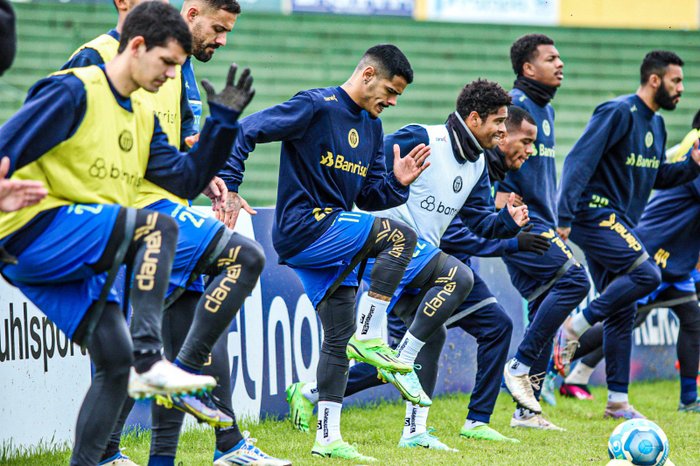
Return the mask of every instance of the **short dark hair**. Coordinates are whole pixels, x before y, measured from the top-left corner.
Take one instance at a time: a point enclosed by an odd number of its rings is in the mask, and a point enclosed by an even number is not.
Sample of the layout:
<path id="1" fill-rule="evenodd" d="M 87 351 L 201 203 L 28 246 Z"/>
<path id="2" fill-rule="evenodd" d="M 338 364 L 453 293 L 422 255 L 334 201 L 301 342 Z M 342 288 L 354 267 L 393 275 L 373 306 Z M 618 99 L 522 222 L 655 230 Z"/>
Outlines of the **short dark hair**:
<path id="1" fill-rule="evenodd" d="M 413 80 L 413 71 L 407 58 L 399 48 L 392 44 L 380 44 L 372 47 L 367 50 L 358 64 L 358 69 L 370 65 L 375 67 L 379 75 L 391 79 L 395 76 L 400 76 L 404 78 L 409 85 Z"/>
<path id="2" fill-rule="evenodd" d="M 640 67 L 640 83 L 643 84 L 647 83 L 650 77 L 655 74 L 661 77 L 665 74 L 667 67 L 672 64 L 677 65 L 682 67 L 684 64 L 683 60 L 675 53 L 671 51 L 659 50 L 655 50 L 647 53 Z"/>
<path id="3" fill-rule="evenodd" d="M 476 111 L 482 120 L 486 120 L 489 115 L 497 113 L 500 108 L 511 104 L 511 97 L 498 83 L 481 79 L 477 79 L 464 87 L 460 93 L 456 103 L 456 110 L 464 120 L 472 111 Z"/>
<path id="4" fill-rule="evenodd" d="M 217 10 L 222 9 L 230 13 L 235 14 L 241 14 L 241 9 L 240 4 L 235 0 L 203 0 L 209 7 Z"/>
<path id="5" fill-rule="evenodd" d="M 515 131 L 520 129 L 523 121 L 526 121 L 531 124 L 537 126 L 536 122 L 529 112 L 522 108 L 515 105 L 510 105 L 508 108 L 508 116 L 505 122 L 508 131 Z"/>
<path id="6" fill-rule="evenodd" d="M 692 121 L 692 128 L 696 129 L 700 129 L 700 110 L 698 110 L 695 115 Z"/>
<path id="7" fill-rule="evenodd" d="M 521 76 L 523 67 L 526 62 L 531 62 L 535 57 L 539 45 L 554 45 L 554 40 L 543 34 L 527 34 L 517 39 L 511 46 L 510 53 L 512 67 L 516 75 Z"/>
<path id="8" fill-rule="evenodd" d="M 157 47 L 165 47 L 170 40 L 178 42 L 187 54 L 191 54 L 192 48 L 192 38 L 188 27 L 178 11 L 167 3 L 148 1 L 138 5 L 127 15 L 122 29 L 118 53 L 122 53 L 131 39 L 138 36 L 144 37 L 147 50 Z"/>

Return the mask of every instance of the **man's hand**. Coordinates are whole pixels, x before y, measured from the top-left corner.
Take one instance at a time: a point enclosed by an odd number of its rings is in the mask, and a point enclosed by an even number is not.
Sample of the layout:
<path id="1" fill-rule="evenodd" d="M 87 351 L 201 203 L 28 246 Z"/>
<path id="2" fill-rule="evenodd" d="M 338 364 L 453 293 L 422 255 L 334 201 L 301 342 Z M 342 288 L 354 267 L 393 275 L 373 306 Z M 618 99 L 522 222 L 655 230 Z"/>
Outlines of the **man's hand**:
<path id="1" fill-rule="evenodd" d="M 11 180 L 5 179 L 10 167 L 10 161 L 8 157 L 3 157 L 0 163 L 0 211 L 5 212 L 12 212 L 37 203 L 43 199 L 48 193 L 42 182 L 37 181 L 27 180 Z"/>
<path id="2" fill-rule="evenodd" d="M 501 192 L 500 191 L 496 193 L 495 200 L 495 206 L 497 210 L 503 209 L 505 206 L 509 198 L 511 193 Z M 523 205 L 523 200 L 521 196 L 515 193 L 515 200 L 513 204 L 516 208 Z"/>
<path id="3" fill-rule="evenodd" d="M 571 231 L 571 227 L 557 227 L 557 233 L 561 238 L 563 241 L 567 241 L 569 237 Z"/>
<path id="4" fill-rule="evenodd" d="M 422 172 L 430 166 L 430 162 L 426 162 L 426 158 L 430 155 L 430 147 L 423 144 L 419 144 L 410 151 L 408 155 L 402 158 L 400 155 L 400 148 L 398 144 L 394 144 L 393 148 L 394 154 L 394 160 L 393 171 L 396 178 L 403 186 L 408 186 L 415 181 Z"/>
<path id="5" fill-rule="evenodd" d="M 241 208 L 252 215 L 258 214 L 255 210 L 251 208 L 247 202 L 237 193 L 229 190 L 227 196 L 220 209 L 216 213 L 216 218 L 224 223 L 228 228 L 233 229 L 235 226 Z"/>
<path id="6" fill-rule="evenodd" d="M 207 101 L 216 103 L 227 107 L 241 113 L 253 98 L 255 91 L 252 87 L 253 79 L 249 68 L 244 69 L 236 85 L 234 85 L 234 81 L 238 66 L 234 63 L 230 67 L 225 86 L 223 90 L 217 94 L 212 84 L 207 80 L 203 80 L 201 83 L 207 94 Z"/>
<path id="7" fill-rule="evenodd" d="M 518 250 L 521 251 L 533 252 L 539 255 L 543 255 L 550 248 L 551 244 L 545 237 L 540 234 L 530 233 L 533 227 L 531 224 L 524 228 L 522 232 L 517 235 L 518 246 Z"/>
<path id="8" fill-rule="evenodd" d="M 191 148 L 199 141 L 200 133 L 196 133 L 196 134 L 189 136 L 186 137 L 184 141 L 187 146 L 187 147 Z"/>
<path id="9" fill-rule="evenodd" d="M 211 200 L 212 204 L 212 210 L 215 212 L 223 208 L 223 205 L 227 198 L 228 190 L 224 181 L 218 177 L 214 177 L 209 184 L 204 190 L 202 194 L 206 195 Z"/>
<path id="10" fill-rule="evenodd" d="M 525 225 L 529 222 L 529 214 L 528 210 L 527 205 L 515 206 L 515 193 L 510 193 L 507 204 L 506 205 L 509 213 L 515 222 L 519 227 L 523 227 Z"/>
<path id="11" fill-rule="evenodd" d="M 696 140 L 691 151 L 691 156 L 694 161 L 698 164 L 700 165 L 700 152 L 699 145 L 700 141 Z"/>

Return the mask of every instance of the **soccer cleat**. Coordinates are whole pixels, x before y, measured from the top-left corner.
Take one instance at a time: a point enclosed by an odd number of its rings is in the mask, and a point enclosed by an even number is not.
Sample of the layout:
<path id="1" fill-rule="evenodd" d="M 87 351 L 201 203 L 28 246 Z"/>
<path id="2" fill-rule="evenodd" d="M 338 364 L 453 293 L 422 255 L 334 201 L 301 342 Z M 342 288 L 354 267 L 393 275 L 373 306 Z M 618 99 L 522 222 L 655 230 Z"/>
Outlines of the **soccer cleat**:
<path id="1" fill-rule="evenodd" d="M 360 454 L 356 446 L 339 439 L 325 446 L 321 445 L 316 441 L 312 449 L 312 455 L 326 458 L 351 460 L 363 462 L 373 462 L 378 461 L 374 458 Z"/>
<path id="2" fill-rule="evenodd" d="M 547 373 L 543 380 L 542 389 L 540 395 L 541 399 L 548 404 L 552 406 L 556 406 L 555 383 L 556 375 L 551 373 Z"/>
<path id="3" fill-rule="evenodd" d="M 135 399 L 150 398 L 156 395 L 187 394 L 191 394 L 200 391 L 208 391 L 212 389 L 217 385 L 216 381 L 213 377 L 193 374 L 186 372 L 163 358 L 154 364 L 149 370 L 139 375 L 132 366 L 128 384 L 128 392 L 129 396 Z"/>
<path id="4" fill-rule="evenodd" d="M 244 431 L 242 440 L 230 450 L 226 452 L 215 451 L 214 456 L 214 466 L 249 465 L 274 466 L 292 466 L 291 461 L 278 459 L 270 456 L 261 451 L 255 444 L 257 440 L 249 437 L 249 431 Z"/>
<path id="5" fill-rule="evenodd" d="M 460 436 L 468 439 L 492 441 L 516 443 L 521 443 L 518 439 L 507 437 L 487 425 L 480 425 L 470 429 L 461 428 L 460 432 Z"/>
<path id="6" fill-rule="evenodd" d="M 687 404 L 679 403 L 679 406 L 678 411 L 681 412 L 689 412 L 700 413 L 700 399 L 699 399 L 694 402 Z"/>
<path id="7" fill-rule="evenodd" d="M 508 390 L 515 401 L 536 414 L 542 413 L 542 409 L 540 404 L 534 395 L 531 379 L 528 373 L 518 376 L 512 375 L 508 367 L 510 363 L 507 363 L 503 370 L 504 380 Z"/>
<path id="8" fill-rule="evenodd" d="M 197 395 L 155 395 L 155 400 L 157 404 L 163 406 L 168 409 L 174 408 L 193 416 L 201 423 L 205 423 L 215 428 L 224 428 L 233 426 L 233 419 L 223 412 L 218 409 L 208 391 Z"/>
<path id="9" fill-rule="evenodd" d="M 621 419 L 646 419 L 646 417 L 635 409 L 634 407 L 627 402 L 615 403 L 608 402 L 604 414 L 604 418 Z"/>
<path id="10" fill-rule="evenodd" d="M 563 383 L 560 387 L 559 391 L 562 396 L 568 397 L 575 398 L 579 400 L 593 400 L 594 398 L 587 386 L 588 385 L 570 384 Z"/>
<path id="11" fill-rule="evenodd" d="M 289 418 L 294 428 L 299 431 L 308 433 L 310 421 L 313 414 L 314 405 L 304 396 L 301 390 L 305 383 L 301 382 L 297 382 L 286 388 L 286 400 L 289 405 Z"/>
<path id="12" fill-rule="evenodd" d="M 578 339 L 569 328 L 571 317 L 569 317 L 562 325 L 557 334 L 554 342 L 553 355 L 553 363 L 554 367 L 560 375 L 566 377 L 570 365 L 574 355 L 579 346 L 579 342 Z"/>
<path id="13" fill-rule="evenodd" d="M 113 456 L 109 458 L 104 460 L 97 465 L 100 466 L 139 466 L 138 464 L 132 461 L 129 457 L 125 455 L 120 451 Z"/>
<path id="14" fill-rule="evenodd" d="M 566 431 L 566 429 L 557 426 L 543 417 L 541 414 L 537 414 L 527 419 L 517 419 L 514 415 L 511 419 L 510 426 L 514 428 L 527 428 L 543 430 L 556 431 Z"/>
<path id="15" fill-rule="evenodd" d="M 396 352 L 389 347 L 382 339 L 359 340 L 353 335 L 349 341 L 346 350 L 347 359 L 354 359 L 359 362 L 364 362 L 376 367 L 378 369 L 383 369 L 390 372 L 396 372 L 404 374 L 413 371 L 412 366 L 398 360 L 396 356 Z"/>
<path id="16" fill-rule="evenodd" d="M 385 382 L 393 384 L 400 392 L 404 399 L 414 404 L 424 407 L 432 406 L 432 402 L 429 396 L 425 393 L 415 372 L 410 372 L 407 374 L 392 373 L 383 369 L 378 369 L 378 377 Z"/>
<path id="17" fill-rule="evenodd" d="M 399 447 L 406 448 L 414 448 L 419 447 L 436 450 L 454 452 L 458 452 L 459 450 L 450 447 L 440 441 L 437 437 L 433 435 L 434 429 L 429 428 L 428 431 L 408 437 L 402 436 L 398 444 Z"/>

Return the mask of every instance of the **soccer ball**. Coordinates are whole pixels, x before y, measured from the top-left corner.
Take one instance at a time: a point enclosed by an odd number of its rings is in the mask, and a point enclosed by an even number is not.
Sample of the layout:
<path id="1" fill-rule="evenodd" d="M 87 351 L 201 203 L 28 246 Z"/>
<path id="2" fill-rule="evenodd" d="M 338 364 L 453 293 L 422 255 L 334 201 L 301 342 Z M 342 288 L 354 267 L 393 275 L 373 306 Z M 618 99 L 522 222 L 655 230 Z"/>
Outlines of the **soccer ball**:
<path id="1" fill-rule="evenodd" d="M 650 466 L 661 466 L 666 464 L 669 453 L 669 444 L 666 436 L 662 429 L 653 422 L 643 419 L 632 419 L 617 426 L 612 433 L 608 442 L 608 451 L 610 459 L 626 460 L 635 465 Z"/>

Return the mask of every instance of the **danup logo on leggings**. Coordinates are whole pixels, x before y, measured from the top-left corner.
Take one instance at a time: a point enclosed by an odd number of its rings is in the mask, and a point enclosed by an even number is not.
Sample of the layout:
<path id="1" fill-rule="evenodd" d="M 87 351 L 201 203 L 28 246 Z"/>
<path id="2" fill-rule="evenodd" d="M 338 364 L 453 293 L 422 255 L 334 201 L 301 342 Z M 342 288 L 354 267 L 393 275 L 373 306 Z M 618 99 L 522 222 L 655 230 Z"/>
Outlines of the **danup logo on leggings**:
<path id="1" fill-rule="evenodd" d="M 142 263 L 134 278 L 138 289 L 145 291 L 149 291 L 153 289 L 155 284 L 155 277 L 158 266 L 158 256 L 161 251 L 162 239 L 160 230 L 155 230 L 158 217 L 158 213 L 152 213 L 148 215 L 146 224 L 136 229 L 134 240 L 138 240 L 144 237 L 146 249 Z"/>

